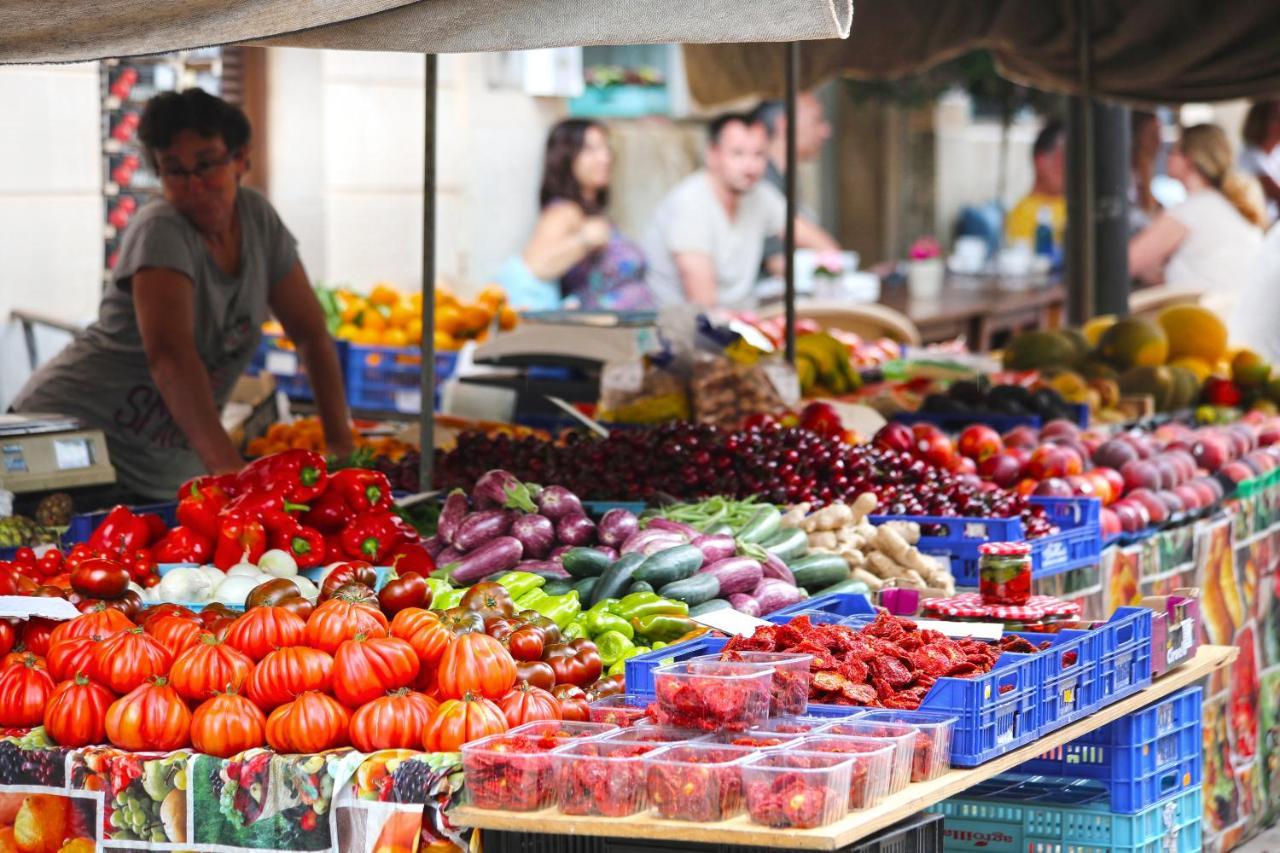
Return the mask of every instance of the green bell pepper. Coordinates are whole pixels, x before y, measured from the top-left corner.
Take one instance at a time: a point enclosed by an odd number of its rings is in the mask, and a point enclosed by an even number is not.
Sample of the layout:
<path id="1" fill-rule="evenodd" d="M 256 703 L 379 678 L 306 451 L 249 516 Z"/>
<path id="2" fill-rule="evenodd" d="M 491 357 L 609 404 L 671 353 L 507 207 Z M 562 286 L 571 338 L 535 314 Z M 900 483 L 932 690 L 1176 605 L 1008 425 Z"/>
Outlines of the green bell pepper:
<path id="1" fill-rule="evenodd" d="M 529 601 L 533 593 L 517 602 L 520 609 L 531 609 L 536 611 L 552 621 L 563 631 L 575 618 L 581 611 L 581 605 L 576 590 L 571 590 L 561 595 L 553 596 L 541 593 L 541 598 Z"/>
<path id="2" fill-rule="evenodd" d="M 546 583 L 546 579 L 536 574 L 520 571 L 510 571 L 497 578 L 496 582 L 505 588 L 513 600 L 517 600 L 528 592 L 540 588 Z"/>
<path id="3" fill-rule="evenodd" d="M 688 606 L 685 602 L 666 599 L 653 592 L 635 592 L 611 603 L 609 610 L 614 614 L 628 620 L 656 615 L 688 615 Z"/>
<path id="4" fill-rule="evenodd" d="M 672 642 L 686 634 L 698 628 L 698 624 L 686 616 L 671 614 L 655 614 L 646 616 L 633 618 L 631 622 L 636 635 L 651 641 Z"/>
<path id="5" fill-rule="evenodd" d="M 626 652 L 635 647 L 629 638 L 616 631 L 607 631 L 594 640 L 602 662 L 605 666 L 609 666 L 618 661 L 623 660 Z"/>
<path id="6" fill-rule="evenodd" d="M 652 643 L 650 648 L 653 650 L 658 650 L 667 647 L 669 643 L 661 641 L 657 641 Z"/>
<path id="7" fill-rule="evenodd" d="M 640 646 L 635 646 L 627 650 L 621 658 L 612 664 L 608 665 L 606 675 L 610 676 L 617 675 L 625 675 L 625 664 L 627 660 L 640 654 L 650 651 L 650 647 Z"/>
<path id="8" fill-rule="evenodd" d="M 467 590 L 465 587 L 460 589 L 449 589 L 441 593 L 440 595 L 433 598 L 432 609 L 444 610 L 459 606 L 461 601 Z"/>
<path id="9" fill-rule="evenodd" d="M 533 606 L 549 597 L 547 593 L 543 592 L 541 588 L 537 588 L 527 591 L 517 597 L 513 596 L 513 600 L 517 611 L 524 610 L 533 609 Z"/>
<path id="10" fill-rule="evenodd" d="M 441 579 L 427 577 L 425 581 L 432 595 L 432 604 L 447 592 L 452 591 L 453 588 L 449 582 Z"/>
<path id="11" fill-rule="evenodd" d="M 631 624 L 625 619 L 609 611 L 607 601 L 597 603 L 585 613 L 582 618 L 584 630 L 592 637 L 596 637 L 608 631 L 616 631 L 624 635 L 629 639 L 634 638 L 634 630 Z"/>
<path id="12" fill-rule="evenodd" d="M 567 643 L 573 640 L 587 637 L 585 629 L 580 621 L 572 621 L 561 630 L 561 643 Z"/>

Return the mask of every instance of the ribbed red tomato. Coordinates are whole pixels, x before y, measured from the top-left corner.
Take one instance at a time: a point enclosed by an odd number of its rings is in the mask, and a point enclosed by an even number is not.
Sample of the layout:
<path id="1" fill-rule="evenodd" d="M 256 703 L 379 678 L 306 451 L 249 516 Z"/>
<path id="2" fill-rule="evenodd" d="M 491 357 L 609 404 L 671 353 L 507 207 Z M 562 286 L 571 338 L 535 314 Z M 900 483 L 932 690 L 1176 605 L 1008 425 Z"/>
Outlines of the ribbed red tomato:
<path id="1" fill-rule="evenodd" d="M 90 677 L 115 692 L 122 695 L 131 691 L 152 677 L 167 675 L 172 662 L 172 655 L 165 647 L 139 627 L 133 627 L 103 640 L 95 649 L 91 666 Z"/>
<path id="2" fill-rule="evenodd" d="M 104 687 L 92 681 L 82 674 L 78 674 L 71 680 L 64 681 L 55 688 L 44 711 L 43 722 L 46 732 L 60 747 L 77 748 L 106 742 L 106 714 L 116 697 Z"/>
<path id="3" fill-rule="evenodd" d="M 175 658 L 184 651 L 197 643 L 205 629 L 198 621 L 175 615 L 169 615 L 147 620 L 144 630 L 166 647 Z"/>
<path id="4" fill-rule="evenodd" d="M 166 602 L 144 609 L 137 619 L 138 623 L 145 627 L 149 621 L 165 616 L 174 615 L 189 619 L 193 621 L 202 622 L 200 616 L 185 606 Z"/>
<path id="5" fill-rule="evenodd" d="M 43 656 L 48 652 L 54 630 L 63 623 L 40 617 L 28 619 L 22 629 L 22 643 L 26 651 L 36 655 Z"/>
<path id="6" fill-rule="evenodd" d="M 0 619 L 0 658 L 9 653 L 12 649 L 16 642 L 16 632 L 12 623 L 5 619 Z"/>
<path id="7" fill-rule="evenodd" d="M 206 700 L 195 710 L 191 720 L 191 738 L 193 747 L 199 752 L 224 758 L 228 758 L 252 748 L 260 747 L 265 743 L 266 719 L 261 710 L 247 698 L 234 693 L 221 693 Z"/>
<path id="8" fill-rule="evenodd" d="M 238 617 L 227 632 L 226 640 L 229 645 L 243 652 L 256 662 L 277 648 L 302 644 L 306 623 L 299 616 L 282 607 L 257 607 Z"/>
<path id="9" fill-rule="evenodd" d="M 296 698 L 306 691 L 329 692 L 332 686 L 334 660 L 328 653 L 306 646 L 292 646 L 273 651 L 257 663 L 245 686 L 245 693 L 258 707 L 267 712 Z"/>
<path id="10" fill-rule="evenodd" d="M 93 656 L 101 640 L 98 636 L 91 637 L 75 637 L 52 645 L 46 658 L 46 666 L 52 678 L 58 683 L 72 678 L 78 673 L 90 674 L 92 672 Z"/>
<path id="11" fill-rule="evenodd" d="M 405 689 L 400 689 L 364 704 L 353 715 L 350 724 L 350 735 L 353 746 L 364 753 L 384 749 L 418 749 L 422 743 L 423 732 L 432 714 L 438 706 L 436 702 L 422 693 Z"/>
<path id="12" fill-rule="evenodd" d="M 444 625 L 437 614 L 433 611 L 420 608 L 408 608 L 398 612 L 390 623 L 390 635 L 405 640 L 413 647 L 423 667 L 433 667 L 438 663 L 454 636 Z"/>
<path id="13" fill-rule="evenodd" d="M 308 691 L 271 712 L 266 725 L 266 741 L 277 752 L 287 754 L 314 753 L 347 745 L 349 741 L 350 712 L 336 700 L 324 694 Z"/>
<path id="14" fill-rule="evenodd" d="M 508 729 L 507 721 L 502 712 L 494 702 L 479 695 L 467 694 L 460 699 L 451 699 L 442 703 L 431 716 L 423 732 L 423 748 L 429 752 L 455 752 L 465 743 L 492 734 L 500 734 Z"/>
<path id="15" fill-rule="evenodd" d="M 238 691 L 249 677 L 254 667 L 253 662 L 242 652 L 206 633 L 202 635 L 197 643 L 180 654 L 174 661 L 169 674 L 170 685 L 185 699 L 192 702 L 203 702 L 218 693 L 226 691 Z"/>
<path id="16" fill-rule="evenodd" d="M 468 633 L 456 637 L 451 641 L 440 661 L 437 671 L 437 688 L 443 697 L 453 699 L 461 698 L 465 693 L 474 693 L 489 699 L 496 699 L 505 695 L 516 682 L 516 672 L 514 659 L 498 640 L 481 633 Z"/>
<path id="17" fill-rule="evenodd" d="M 334 653 L 333 680 L 333 691 L 336 697 L 351 709 L 385 695 L 389 691 L 412 685 L 418 674 L 420 664 L 416 653 L 409 643 L 397 638 L 381 636 L 368 637 L 359 633 L 355 638 L 343 642 Z"/>
<path id="18" fill-rule="evenodd" d="M 0 727 L 33 727 L 41 724 L 45 707 L 54 689 L 53 680 L 34 655 L 26 654 L 20 663 L 10 663 L 0 669 Z"/>
<path id="19" fill-rule="evenodd" d="M 118 609 L 99 604 L 89 612 L 68 621 L 58 623 L 51 633 L 50 642 L 55 644 L 69 638 L 96 636 L 106 639 L 121 631 L 134 627 L 134 623 Z"/>
<path id="20" fill-rule="evenodd" d="M 509 726 L 513 727 L 538 720 L 558 720 L 562 718 L 560 704 L 550 692 L 521 681 L 497 702 Z"/>
<path id="21" fill-rule="evenodd" d="M 191 713 L 181 696 L 169 685 L 164 677 L 157 677 L 140 684 L 109 707 L 105 722 L 106 734 L 111 743 L 123 749 L 134 751 L 170 751 L 189 745 Z"/>
<path id="22" fill-rule="evenodd" d="M 354 637 L 358 634 L 364 634 L 370 637 L 382 637 L 387 635 L 388 621 L 380 611 L 368 605 L 350 601 L 343 597 L 335 597 L 320 604 L 306 621 L 305 644 L 333 655 L 341 643 Z"/>

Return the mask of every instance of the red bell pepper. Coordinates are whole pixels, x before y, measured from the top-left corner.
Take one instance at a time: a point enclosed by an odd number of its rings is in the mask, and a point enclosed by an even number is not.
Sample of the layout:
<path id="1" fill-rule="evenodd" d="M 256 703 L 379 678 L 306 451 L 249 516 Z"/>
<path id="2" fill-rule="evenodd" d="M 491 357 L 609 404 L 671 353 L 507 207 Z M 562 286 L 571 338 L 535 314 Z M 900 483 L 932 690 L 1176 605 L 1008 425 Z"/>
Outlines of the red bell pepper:
<path id="1" fill-rule="evenodd" d="M 118 505 L 109 511 L 103 521 L 92 534 L 89 541 L 90 546 L 106 553 L 122 556 L 149 544 L 151 537 L 151 530 L 147 521 L 133 513 L 127 506 Z"/>
<path id="2" fill-rule="evenodd" d="M 330 488 L 310 502 L 310 509 L 302 518 L 302 523 L 321 531 L 327 535 L 339 533 L 357 513 L 349 506 L 341 493 Z"/>
<path id="3" fill-rule="evenodd" d="M 379 471 L 356 468 L 346 468 L 338 471 L 330 475 L 327 493 L 337 492 L 351 510 L 357 513 L 390 509 L 392 502 L 392 487 L 386 475 Z"/>
<path id="4" fill-rule="evenodd" d="M 179 524 L 210 540 L 216 537 L 219 525 L 218 514 L 229 504 L 230 498 L 222 486 L 215 482 L 203 482 L 214 478 L 197 478 L 184 485 L 177 508 L 177 517 Z"/>
<path id="5" fill-rule="evenodd" d="M 306 511 L 308 506 L 292 503 L 286 499 L 282 490 L 277 489 L 272 491 L 243 493 L 228 504 L 223 513 L 240 513 L 261 522 L 268 532 L 273 532 L 277 529 L 287 527 L 296 521 L 296 514 Z"/>
<path id="6" fill-rule="evenodd" d="M 261 522 L 238 512 L 223 513 L 214 556 L 214 565 L 225 571 L 241 561 L 255 563 L 266 550 L 266 532 Z"/>
<path id="7" fill-rule="evenodd" d="M 340 535 L 341 545 L 349 558 L 367 560 L 377 565 L 383 565 L 395 546 L 403 542 L 403 535 L 400 529 L 394 522 L 394 516 L 385 512 L 374 512 L 358 515 L 345 527 Z"/>
<path id="8" fill-rule="evenodd" d="M 436 563 L 424 546 L 416 543 L 402 543 L 394 547 L 388 559 L 389 564 L 394 570 L 396 574 L 417 573 L 427 578 L 436 568 Z"/>
<path id="9" fill-rule="evenodd" d="M 241 492 L 282 490 L 285 498 L 292 502 L 304 504 L 325 491 L 328 477 L 325 459 L 321 454 L 309 450 L 292 449 L 258 459 L 246 466 L 237 477 L 236 488 Z"/>
<path id="10" fill-rule="evenodd" d="M 189 563 L 204 564 L 209 560 L 213 551 L 211 539 L 189 527 L 180 525 L 167 533 L 153 548 L 153 554 L 159 563 Z"/>
<path id="11" fill-rule="evenodd" d="M 196 491 L 203 492 L 207 490 L 218 489 L 229 499 L 237 495 L 236 483 L 238 478 L 238 472 L 216 475 L 204 475 L 190 479 L 182 484 L 178 491 L 177 497 L 179 501 L 192 494 Z"/>
<path id="12" fill-rule="evenodd" d="M 146 523 L 148 531 L 148 540 L 146 544 L 148 547 L 161 538 L 169 531 L 169 525 L 158 513 L 146 513 L 138 516 Z"/>
<path id="13" fill-rule="evenodd" d="M 271 547 L 285 551 L 293 557 L 299 569 L 311 568 L 324 564 L 326 556 L 326 544 L 324 536 L 319 531 L 301 524 L 290 517 L 288 525 L 279 527 L 270 531 Z"/>

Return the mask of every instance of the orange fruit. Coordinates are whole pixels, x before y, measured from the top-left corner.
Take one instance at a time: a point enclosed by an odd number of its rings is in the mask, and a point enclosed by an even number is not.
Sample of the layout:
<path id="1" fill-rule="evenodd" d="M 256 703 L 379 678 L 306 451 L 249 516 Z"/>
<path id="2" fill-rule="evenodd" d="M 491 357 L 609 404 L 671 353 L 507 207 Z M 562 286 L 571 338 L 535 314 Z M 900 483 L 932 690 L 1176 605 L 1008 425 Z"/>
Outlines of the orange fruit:
<path id="1" fill-rule="evenodd" d="M 435 315 L 435 326 L 437 331 L 453 336 L 464 330 L 465 326 L 463 312 L 457 306 L 439 306 Z"/>
<path id="2" fill-rule="evenodd" d="M 406 324 L 405 329 L 406 340 L 409 345 L 420 345 L 422 338 L 422 324 L 421 319 L 416 318 L 411 320 Z"/>
<path id="3" fill-rule="evenodd" d="M 482 305 L 470 305 L 463 308 L 462 313 L 462 321 L 464 329 L 471 332 L 478 332 L 488 326 L 493 318 L 493 311 Z"/>
<path id="4" fill-rule="evenodd" d="M 380 332 L 386 329 L 388 324 L 385 316 L 379 310 L 371 309 L 364 312 L 361 318 L 360 326 L 363 330 L 368 331 Z"/>
<path id="5" fill-rule="evenodd" d="M 407 345 L 408 341 L 406 333 L 401 328 L 391 327 L 381 333 L 380 344 L 384 346 L 395 347 L 403 347 Z"/>
<path id="6" fill-rule="evenodd" d="M 435 350 L 440 351 L 451 351 L 459 349 L 460 345 L 455 338 L 446 332 L 438 330 L 433 334 L 433 345 Z"/>
<path id="7" fill-rule="evenodd" d="M 400 301 L 400 292 L 384 283 L 378 283 L 373 288 L 368 298 L 369 303 L 380 306 L 392 306 L 396 304 Z"/>
<path id="8" fill-rule="evenodd" d="M 515 311 L 510 306 L 504 305 L 498 311 L 499 328 L 504 331 L 508 331 L 514 329 L 518 321 L 518 317 Z"/>

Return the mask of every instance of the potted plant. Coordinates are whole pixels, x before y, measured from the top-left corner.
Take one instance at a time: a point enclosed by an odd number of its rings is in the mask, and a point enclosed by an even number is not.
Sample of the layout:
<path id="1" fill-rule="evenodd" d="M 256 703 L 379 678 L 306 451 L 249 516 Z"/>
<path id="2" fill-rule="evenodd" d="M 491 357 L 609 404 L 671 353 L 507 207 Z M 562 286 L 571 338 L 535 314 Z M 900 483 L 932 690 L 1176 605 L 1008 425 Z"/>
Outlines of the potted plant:
<path id="1" fill-rule="evenodd" d="M 930 236 L 925 236 L 917 239 L 910 248 L 907 269 L 908 295 L 914 299 L 935 299 L 941 294 L 945 274 L 945 266 L 941 257 L 941 250 L 937 240 Z"/>

